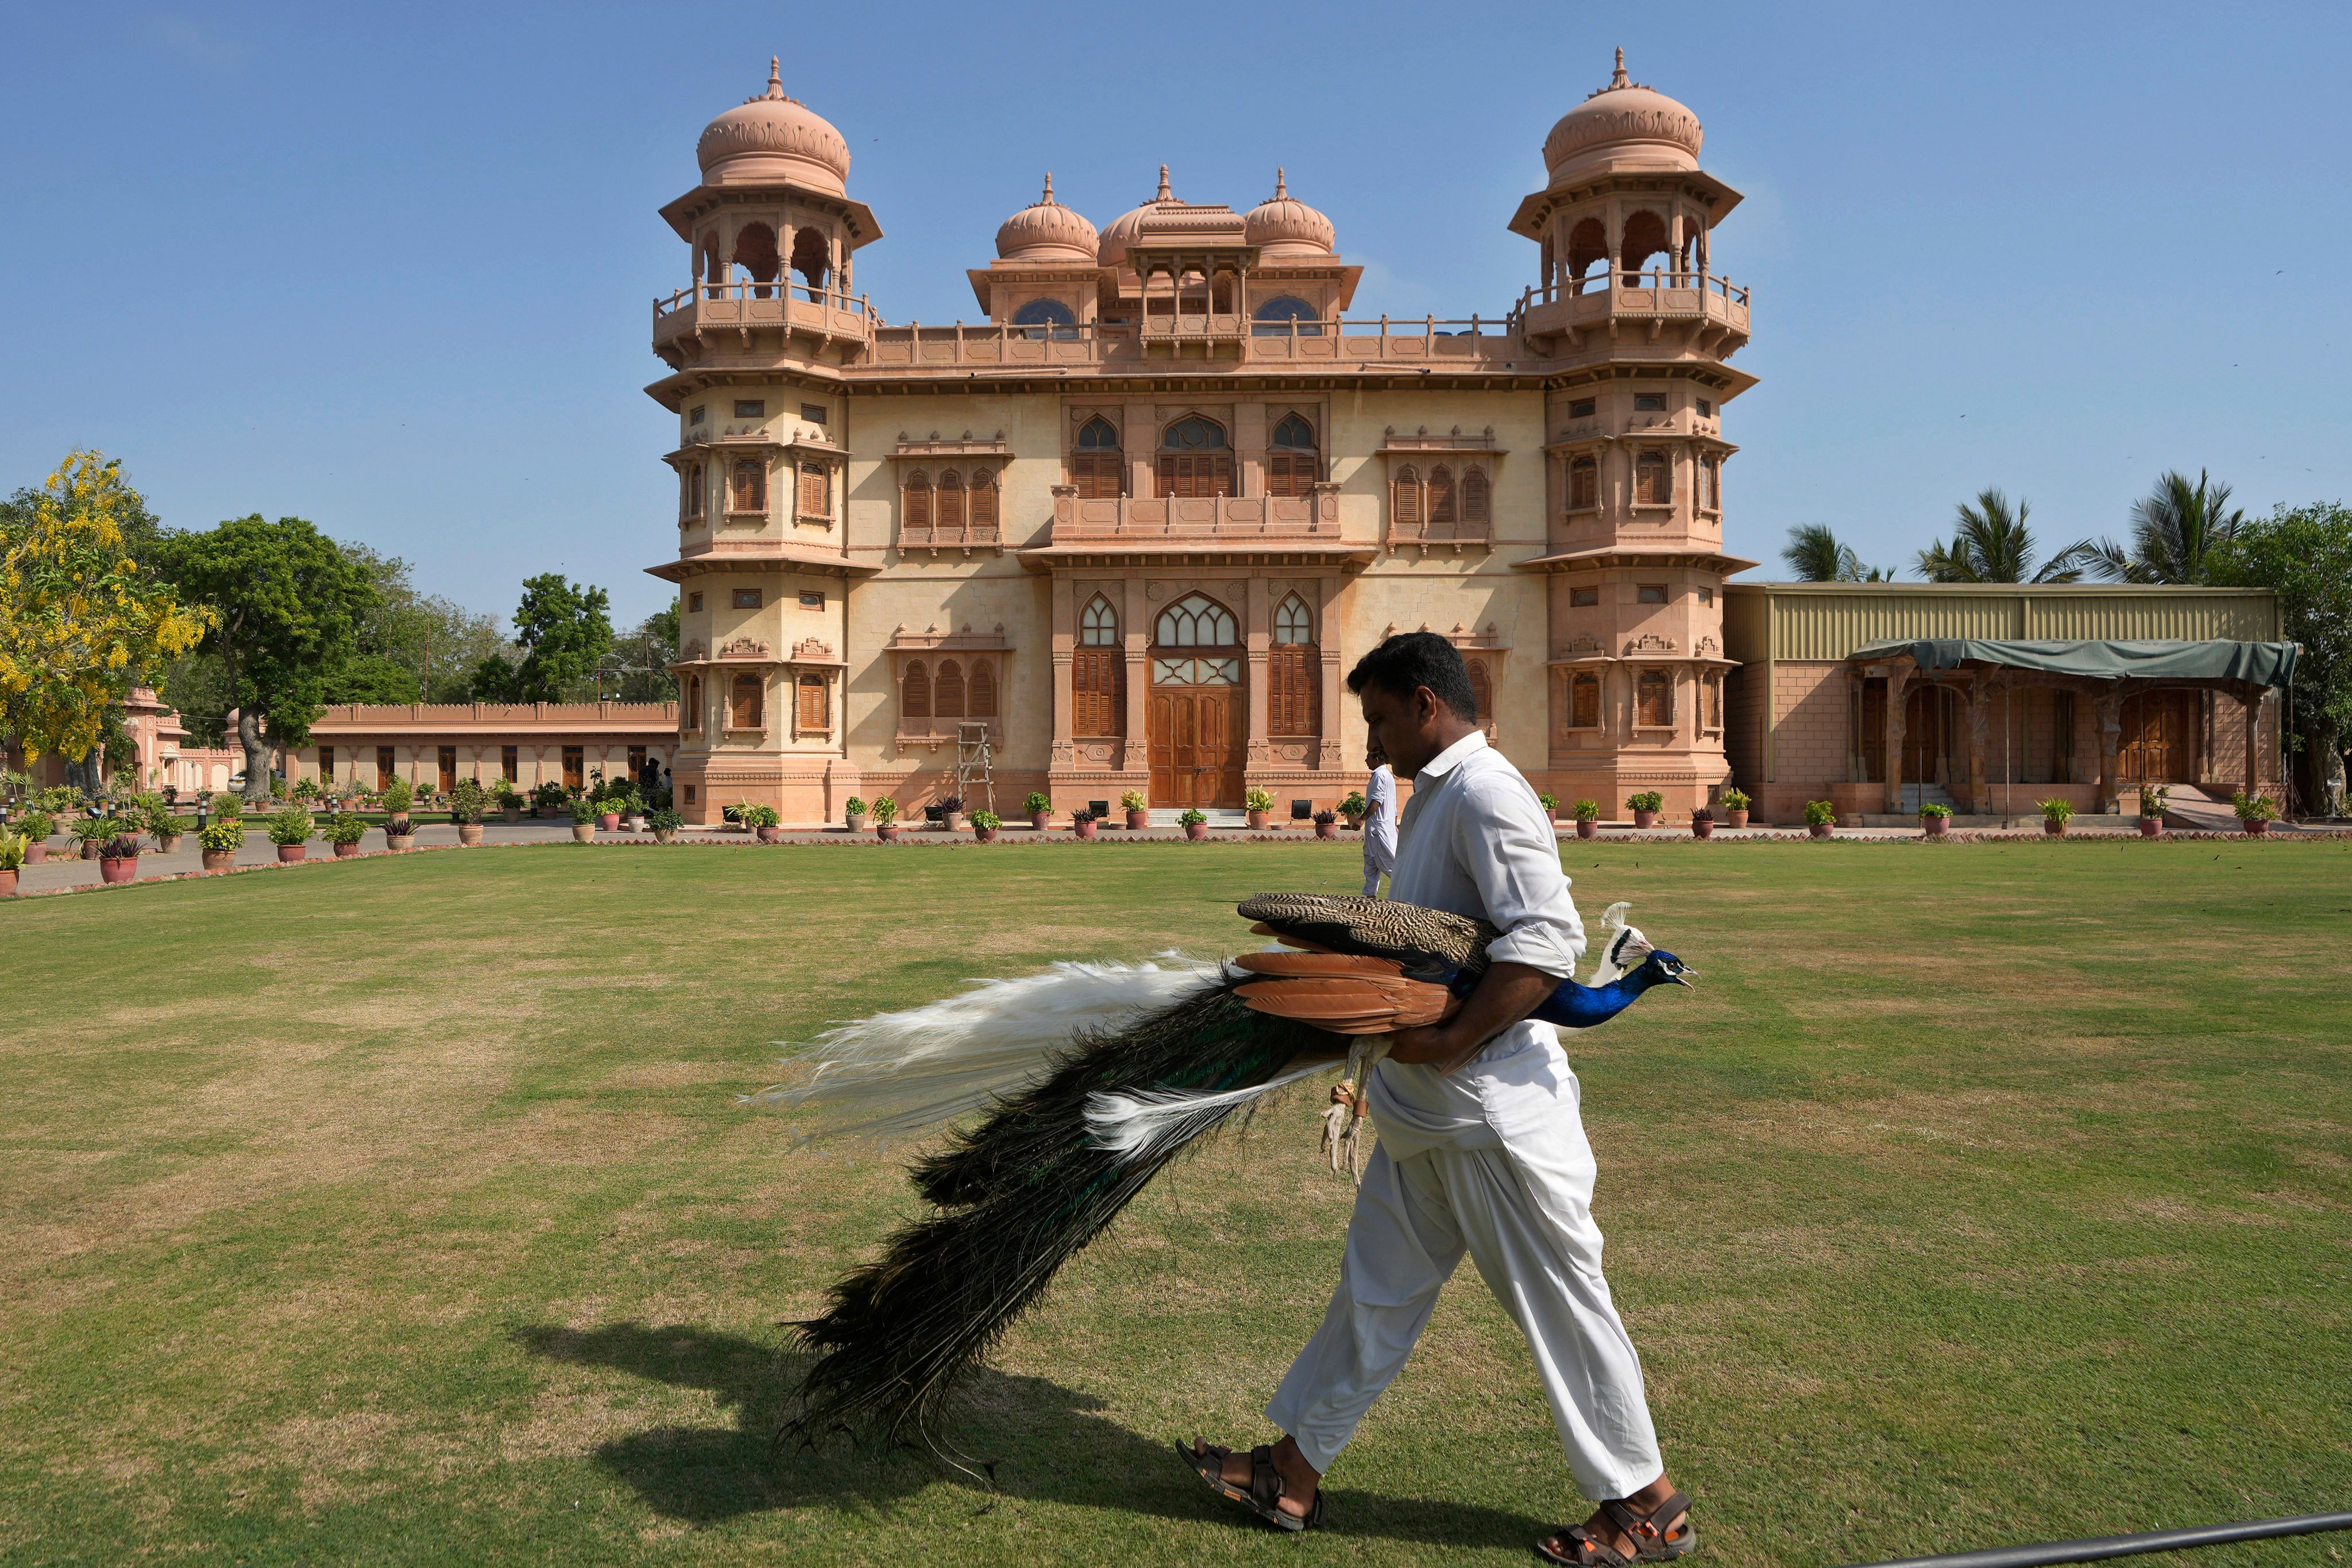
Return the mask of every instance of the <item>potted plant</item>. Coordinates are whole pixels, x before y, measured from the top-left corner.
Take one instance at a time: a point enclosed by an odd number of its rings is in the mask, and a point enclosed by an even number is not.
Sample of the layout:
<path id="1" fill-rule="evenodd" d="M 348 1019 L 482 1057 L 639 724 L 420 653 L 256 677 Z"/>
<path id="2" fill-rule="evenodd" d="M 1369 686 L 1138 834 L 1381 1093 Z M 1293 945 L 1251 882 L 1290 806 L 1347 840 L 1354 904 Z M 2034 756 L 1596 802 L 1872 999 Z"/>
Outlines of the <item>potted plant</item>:
<path id="1" fill-rule="evenodd" d="M 1091 811 L 1085 807 L 1074 808 L 1071 816 L 1072 828 L 1076 837 L 1082 840 L 1094 840 L 1097 834 L 1097 823 Z"/>
<path id="2" fill-rule="evenodd" d="M 738 808 L 739 820 L 753 831 L 760 843 L 772 845 L 782 840 L 779 811 L 772 806 L 744 802 Z"/>
<path id="3" fill-rule="evenodd" d="M 1245 805 L 1247 825 L 1252 831 L 1263 830 L 1267 826 L 1273 806 L 1273 800 L 1269 793 L 1262 788 L 1253 787 L 1245 792 Z"/>
<path id="4" fill-rule="evenodd" d="M 530 794 L 533 815 L 542 818 L 551 818 L 565 809 L 567 799 L 566 791 L 559 782 L 548 781 L 536 785 Z"/>
<path id="5" fill-rule="evenodd" d="M 2162 827 L 2162 816 L 2168 798 L 2168 787 L 2143 783 L 2139 787 L 2137 826 L 2141 837 L 2145 838 L 2160 837 Z"/>
<path id="6" fill-rule="evenodd" d="M 1711 837 L 1714 827 L 1714 814 L 1711 807 L 1703 805 L 1694 809 L 1690 820 L 1694 837 L 1703 839 Z"/>
<path id="7" fill-rule="evenodd" d="M 1538 792 L 1538 798 L 1548 818 L 1556 820 L 1559 813 L 1559 802 L 1556 796 L 1547 792 Z"/>
<path id="8" fill-rule="evenodd" d="M 1052 808 L 1050 796 L 1041 792 L 1031 792 L 1024 800 L 1024 808 L 1034 830 L 1042 833 L 1048 831 Z"/>
<path id="9" fill-rule="evenodd" d="M 158 797 L 149 803 L 142 814 L 146 831 L 154 837 L 158 853 L 167 855 L 176 852 L 190 826 L 187 820 L 178 816 Z"/>
<path id="10" fill-rule="evenodd" d="M 1331 809 L 1318 810 L 1312 817 L 1318 839 L 1336 839 L 1338 836 L 1338 814 Z"/>
<path id="11" fill-rule="evenodd" d="M 1579 799 L 1570 807 L 1575 822 L 1577 837 L 1582 839 L 1591 839 L 1596 837 L 1598 821 L 1601 808 L 1597 801 L 1590 799 Z"/>
<path id="12" fill-rule="evenodd" d="M 572 835 L 574 842 L 585 844 L 593 842 L 598 813 L 596 804 L 583 796 L 567 803 L 572 824 Z"/>
<path id="13" fill-rule="evenodd" d="M 1752 804 L 1751 797 L 1735 787 L 1724 790 L 1721 799 L 1727 813 L 1727 826 L 1735 830 L 1746 828 L 1748 822 L 1749 809 Z"/>
<path id="14" fill-rule="evenodd" d="M 451 817 L 457 825 L 461 844 L 467 847 L 478 847 L 482 841 L 484 830 L 482 819 L 489 802 L 488 792 L 477 781 L 469 778 L 457 781 L 451 795 Z"/>
<path id="15" fill-rule="evenodd" d="M 84 815 L 76 818 L 69 832 L 75 840 L 79 858 L 86 860 L 99 858 L 99 845 L 118 834 L 117 825 L 110 819 Z"/>
<path id="16" fill-rule="evenodd" d="M 278 847 L 278 857 L 281 863 L 299 862 L 305 858 L 307 840 L 316 832 L 316 823 L 310 813 L 299 805 L 290 803 L 266 819 L 266 830 L 270 841 Z"/>
<path id="17" fill-rule="evenodd" d="M 683 823 L 683 817 L 676 811 L 664 807 L 649 812 L 647 822 L 656 843 L 667 844 L 674 841 Z"/>
<path id="18" fill-rule="evenodd" d="M 16 893 L 20 868 L 25 864 L 29 847 L 27 839 L 22 835 L 0 831 L 0 896 L 12 896 Z"/>
<path id="19" fill-rule="evenodd" d="M 360 844 L 369 827 L 366 820 L 355 812 L 337 811 L 329 816 L 323 826 L 323 835 L 331 844 L 335 858 L 351 858 L 360 853 Z"/>
<path id="20" fill-rule="evenodd" d="M 394 843 L 392 847 L 397 850 L 413 847 L 414 830 L 409 815 L 415 797 L 414 787 L 406 781 L 395 778 L 383 790 L 383 805 L 387 815 L 386 828 L 388 838 L 408 838 L 408 844 Z"/>
<path id="21" fill-rule="evenodd" d="M 595 798 L 593 802 L 596 808 L 596 826 L 606 831 L 615 831 L 620 827 L 622 801 L 611 795 L 603 795 Z"/>
<path id="22" fill-rule="evenodd" d="M 47 840 L 54 831 L 54 820 L 47 811 L 35 807 L 26 812 L 16 823 L 17 832 L 26 840 L 24 864 L 37 865 L 44 863 L 47 854 Z"/>
<path id="23" fill-rule="evenodd" d="M 102 882 L 110 885 L 130 882 L 135 876 L 138 857 L 142 847 L 139 835 L 129 832 L 117 832 L 98 842 L 97 850 Z"/>
<path id="24" fill-rule="evenodd" d="M 207 873 L 226 872 L 234 867 L 236 856 L 243 845 L 244 830 L 241 819 L 234 816 L 225 816 L 209 823 L 199 834 L 202 869 Z"/>
<path id="25" fill-rule="evenodd" d="M 521 821 L 524 799 L 512 782 L 501 776 L 492 786 L 493 797 L 504 821 L 509 825 Z"/>
<path id="26" fill-rule="evenodd" d="M 868 813 L 867 803 L 861 797 L 853 795 L 846 801 L 845 806 L 846 830 L 853 834 L 863 832 Z"/>
<path id="27" fill-rule="evenodd" d="M 1808 801 L 1803 809 L 1803 816 L 1811 836 L 1815 838 L 1832 837 L 1835 818 L 1834 805 L 1830 801 Z"/>
<path id="28" fill-rule="evenodd" d="M 1338 804 L 1337 813 L 1349 830 L 1360 830 L 1370 809 L 1369 800 L 1361 792 L 1351 792 Z"/>
<path id="29" fill-rule="evenodd" d="M 971 821 L 977 843 L 992 843 L 996 841 L 1002 820 L 997 814 L 984 809 L 971 813 Z"/>
<path id="30" fill-rule="evenodd" d="M 897 823 L 899 808 L 895 797 L 884 796 L 874 801 L 871 810 L 877 839 L 884 842 L 894 842 L 898 838 L 900 830 Z"/>
<path id="31" fill-rule="evenodd" d="M 290 791 L 290 797 L 293 801 L 306 805 L 320 799 L 321 791 L 315 780 L 305 778 L 295 783 Z"/>
<path id="32" fill-rule="evenodd" d="M 937 807 L 939 827 L 940 831 L 951 833 L 961 829 L 965 804 L 961 796 L 951 795 L 939 802 Z"/>
<path id="33" fill-rule="evenodd" d="M 2242 790 L 2233 791 L 2232 805 L 2244 831 L 2252 835 L 2266 835 L 2270 823 L 2279 817 L 2278 808 L 2271 797 L 2265 795 L 2249 798 Z"/>
<path id="34" fill-rule="evenodd" d="M 1202 840 L 1207 837 L 1206 815 L 1196 808 L 1188 808 L 1180 815 L 1178 820 L 1184 829 L 1188 839 Z"/>
<path id="35" fill-rule="evenodd" d="M 1145 828 L 1149 824 L 1148 801 L 1141 791 L 1129 790 L 1121 794 L 1120 805 L 1125 814 L 1125 826 L 1132 831 Z"/>
<path id="36" fill-rule="evenodd" d="M 2063 799 L 2053 798 L 2039 802 L 2038 805 L 2043 816 L 2045 835 L 2061 837 L 2065 833 L 2068 821 L 2074 813 L 2074 807 L 2071 803 Z"/>
<path id="37" fill-rule="evenodd" d="M 1922 804 L 1919 814 L 1922 829 L 1927 837 L 1940 838 L 1945 837 L 1953 810 L 1949 805 L 1930 802 Z"/>
<path id="38" fill-rule="evenodd" d="M 1637 830 L 1645 830 L 1654 826 L 1657 816 L 1663 806 L 1663 795 L 1661 792 L 1651 790 L 1638 793 L 1628 797 L 1626 804 L 1633 817 L 1633 825 Z"/>

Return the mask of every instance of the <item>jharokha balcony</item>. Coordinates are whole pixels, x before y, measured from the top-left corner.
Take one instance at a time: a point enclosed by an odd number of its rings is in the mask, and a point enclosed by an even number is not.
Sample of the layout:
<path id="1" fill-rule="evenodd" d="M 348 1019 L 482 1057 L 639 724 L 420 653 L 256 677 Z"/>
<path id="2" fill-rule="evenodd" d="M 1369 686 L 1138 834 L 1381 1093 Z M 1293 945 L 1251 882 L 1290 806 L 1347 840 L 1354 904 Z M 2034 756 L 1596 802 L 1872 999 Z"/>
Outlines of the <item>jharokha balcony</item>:
<path id="1" fill-rule="evenodd" d="M 1598 331 L 1613 337 L 1635 330 L 1654 340 L 1669 328 L 1695 336 L 1703 331 L 1717 334 L 1706 347 L 1716 353 L 1744 342 L 1749 335 L 1749 290 L 1702 271 L 1618 271 L 1529 289 L 1522 297 L 1517 311 L 1530 339 L 1566 338 L 1570 350 L 1580 347 L 1585 332 Z"/>
<path id="2" fill-rule="evenodd" d="M 968 367 L 1140 365 L 1192 348 L 1205 355 L 1252 363 L 1455 365 L 1467 370 L 1499 369 L 1529 354 L 1514 321 L 1496 318 L 1249 321 L 1229 315 L 1160 312 L 1136 321 L 1104 321 L 1048 326 L 1020 326 L 1004 323 L 876 325 L 859 367 L 953 371 Z"/>
<path id="3" fill-rule="evenodd" d="M 653 301 L 653 342 L 656 351 L 678 338 L 715 331 L 738 334 L 746 341 L 752 331 L 778 331 L 862 343 L 870 338 L 875 320 L 867 297 L 835 289 L 780 281 L 734 281 L 696 284 Z"/>
<path id="4" fill-rule="evenodd" d="M 1345 556 L 1360 563 L 1372 558 L 1370 547 L 1342 543 L 1337 485 L 1318 483 L 1304 497 L 1233 496 L 1136 499 L 1080 499 L 1073 487 L 1056 487 L 1051 542 L 1019 552 L 1033 567 L 1068 558 L 1163 553 L 1250 556 L 1272 554 L 1289 559 Z"/>

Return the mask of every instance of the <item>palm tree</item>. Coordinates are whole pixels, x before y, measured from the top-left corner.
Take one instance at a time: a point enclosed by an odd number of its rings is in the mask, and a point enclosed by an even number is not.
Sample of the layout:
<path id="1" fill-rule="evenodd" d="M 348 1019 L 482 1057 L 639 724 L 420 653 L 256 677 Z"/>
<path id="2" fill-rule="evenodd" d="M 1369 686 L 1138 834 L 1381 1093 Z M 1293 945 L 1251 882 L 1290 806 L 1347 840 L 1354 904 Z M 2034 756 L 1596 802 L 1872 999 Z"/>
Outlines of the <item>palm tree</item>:
<path id="1" fill-rule="evenodd" d="M 2026 523 L 2031 506 L 2021 497 L 2013 506 L 1998 488 L 1980 491 L 1974 503 L 1963 503 L 1958 509 L 1954 537 L 1948 544 L 1939 542 L 1917 555 L 1918 569 L 1928 581 L 1942 583 L 2070 583 L 2080 581 L 2083 569 L 2073 562 L 2086 546 L 2079 544 L 2059 552 L 2036 570 L 2033 566 L 2033 541 Z"/>
<path id="2" fill-rule="evenodd" d="M 1800 582 L 1877 582 L 1893 580 L 1893 571 L 1864 566 L 1853 548 L 1839 542 L 1826 524 L 1811 523 L 1793 526 L 1780 557 Z"/>
<path id="3" fill-rule="evenodd" d="M 2245 520 L 2242 509 L 2225 510 L 2232 487 L 2212 482 L 2202 469 L 2193 484 L 2177 470 L 2162 473 L 2151 492 L 2132 507 L 2133 535 L 2129 550 L 2111 539 L 2080 544 L 2068 554 L 2100 578 L 2137 584 L 2209 585 L 2215 557 L 2236 535 Z"/>

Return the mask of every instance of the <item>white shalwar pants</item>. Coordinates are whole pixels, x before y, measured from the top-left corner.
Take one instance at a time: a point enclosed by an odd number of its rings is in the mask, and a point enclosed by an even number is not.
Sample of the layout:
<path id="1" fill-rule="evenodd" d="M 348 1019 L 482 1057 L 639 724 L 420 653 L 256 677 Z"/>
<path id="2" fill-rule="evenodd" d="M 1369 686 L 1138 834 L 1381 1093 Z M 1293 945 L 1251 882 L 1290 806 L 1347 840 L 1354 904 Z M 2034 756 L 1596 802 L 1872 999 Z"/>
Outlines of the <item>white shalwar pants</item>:
<path id="1" fill-rule="evenodd" d="M 1589 1211 L 1596 1167 L 1579 1117 L 1579 1087 L 1549 1025 L 1520 1024 L 1450 1078 L 1427 1068 L 1381 1062 L 1370 1096 L 1380 1140 L 1366 1170 L 1349 1228 L 1340 1280 L 1319 1329 L 1297 1359 L 1265 1411 L 1318 1472 L 1328 1471 L 1370 1406 L 1403 1367 L 1445 1284 L 1466 1250 L 1486 1284 L 1527 1337 L 1576 1483 L 1593 1500 L 1627 1497 L 1663 1473 L 1637 1354 L 1615 1310 L 1601 1268 L 1602 1237 Z"/>

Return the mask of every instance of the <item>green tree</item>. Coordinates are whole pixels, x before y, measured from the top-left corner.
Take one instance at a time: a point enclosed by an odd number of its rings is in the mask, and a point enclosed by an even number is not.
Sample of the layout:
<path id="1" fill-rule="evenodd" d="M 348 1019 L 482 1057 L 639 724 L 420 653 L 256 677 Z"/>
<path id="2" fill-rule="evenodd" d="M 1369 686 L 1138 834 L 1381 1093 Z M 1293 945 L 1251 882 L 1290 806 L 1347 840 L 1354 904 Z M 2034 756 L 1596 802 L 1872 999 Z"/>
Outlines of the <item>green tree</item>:
<path id="1" fill-rule="evenodd" d="M 225 521 L 211 531 L 173 535 L 163 557 L 169 575 L 184 593 L 213 607 L 217 618 L 200 649 L 220 661 L 219 700 L 236 710 L 237 741 L 247 758 L 246 798 L 258 802 L 268 798 L 271 746 L 301 746 L 354 647 L 359 624 L 378 600 L 365 569 L 307 521 L 288 517 L 270 523 L 257 514 Z"/>
<path id="2" fill-rule="evenodd" d="M 132 554 L 131 532 L 154 528 L 153 519 L 114 462 L 91 450 L 71 452 L 39 491 L 22 491 L 0 511 L 0 725 L 16 737 L 28 759 L 54 754 L 68 760 L 84 792 L 95 793 L 94 752 L 123 740 L 120 707 L 132 685 L 159 679 L 170 661 L 206 633 L 205 612 L 184 604 Z"/>
<path id="3" fill-rule="evenodd" d="M 415 672 L 380 653 L 362 652 L 348 658 L 325 679 L 321 700 L 330 703 L 405 704 L 425 700 Z"/>
<path id="4" fill-rule="evenodd" d="M 1780 555 L 1800 582 L 1878 582 L 1894 580 L 1892 570 L 1864 566 L 1853 548 L 1838 541 L 1827 524 L 1811 523 L 1791 527 L 1788 542 Z"/>
<path id="5" fill-rule="evenodd" d="M 621 667 L 610 682 L 617 700 L 638 702 L 671 702 L 677 699 L 677 682 L 667 668 L 677 659 L 679 616 L 674 600 L 616 639 L 614 651 Z"/>
<path id="6" fill-rule="evenodd" d="M 2072 562 L 2083 545 L 2071 546 L 2035 568 L 2033 540 L 2027 524 L 2030 505 L 2021 498 L 2013 506 L 2000 489 L 1988 489 L 1958 508 L 1954 537 L 1948 545 L 1938 541 L 1916 556 L 1918 571 L 1931 583 L 2070 583 L 2081 580 L 2082 568 Z"/>
<path id="7" fill-rule="evenodd" d="M 361 657 L 373 656 L 410 673 L 416 697 L 351 700 L 460 701 L 468 700 L 474 671 L 483 658 L 495 654 L 513 655 L 493 616 L 471 611 L 442 596 L 421 595 L 412 584 L 410 564 L 399 557 L 383 555 L 365 546 L 346 543 L 342 550 L 366 571 L 379 603 L 362 616 L 354 641 Z"/>
<path id="8" fill-rule="evenodd" d="M 2071 553 L 2075 561 L 2100 578 L 2140 584 L 2200 585 L 2211 584 L 2214 563 L 2246 521 L 2242 510 L 2228 508 L 2231 487 L 2212 482 L 2202 469 L 2193 483 L 2177 470 L 2162 473 L 2149 495 L 2133 504 L 2132 540 L 2128 548 L 2111 539 L 2080 544 Z"/>
<path id="9" fill-rule="evenodd" d="M 2267 586 L 2278 594 L 2286 639 L 2301 645 L 2289 697 L 2304 800 L 2328 815 L 2341 815 L 2345 787 L 2344 742 L 2352 733 L 2352 510 L 2338 502 L 2276 509 L 2271 518 L 2239 521 L 2209 558 L 2210 579 L 2217 585 Z"/>
<path id="10" fill-rule="evenodd" d="M 524 651 L 517 669 L 516 700 L 559 701 L 589 680 L 614 642 L 606 591 L 571 584 L 559 574 L 545 574 L 525 580 L 523 595 L 514 618 L 516 644 Z"/>

